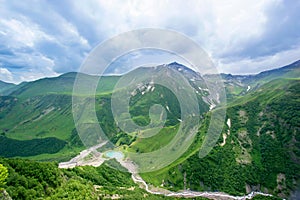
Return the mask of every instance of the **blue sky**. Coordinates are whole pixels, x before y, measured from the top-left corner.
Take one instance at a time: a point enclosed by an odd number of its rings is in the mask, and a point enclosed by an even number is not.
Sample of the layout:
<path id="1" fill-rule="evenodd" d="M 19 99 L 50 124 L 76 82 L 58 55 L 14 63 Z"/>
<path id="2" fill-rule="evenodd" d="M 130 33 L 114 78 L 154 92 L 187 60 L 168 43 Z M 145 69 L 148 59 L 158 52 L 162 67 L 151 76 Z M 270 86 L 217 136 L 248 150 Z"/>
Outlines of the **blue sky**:
<path id="1" fill-rule="evenodd" d="M 214 0 L 152 0 L 148 1 L 102 0 L 73 1 L 65 0 L 54 0 L 50 1 L 38 0 L 21 1 L 17 0 L 0 0 L 0 80 L 17 83 L 34 80 L 44 77 L 56 76 L 62 73 L 78 70 L 85 57 L 100 43 L 123 32 L 141 28 L 165 28 L 177 31 L 186 35 L 198 43 L 211 57 L 220 72 L 239 74 L 255 73 L 285 65 L 300 59 L 300 1 L 288 0 L 226 0 L 222 1 Z M 150 62 L 155 57 L 157 62 L 168 62 L 172 60 L 172 56 L 165 54 L 160 55 L 147 52 L 135 52 L 130 59 L 121 59 L 118 63 L 119 68 L 111 73 L 123 73 L 130 68 L 130 64 L 135 59 L 140 63 Z"/>

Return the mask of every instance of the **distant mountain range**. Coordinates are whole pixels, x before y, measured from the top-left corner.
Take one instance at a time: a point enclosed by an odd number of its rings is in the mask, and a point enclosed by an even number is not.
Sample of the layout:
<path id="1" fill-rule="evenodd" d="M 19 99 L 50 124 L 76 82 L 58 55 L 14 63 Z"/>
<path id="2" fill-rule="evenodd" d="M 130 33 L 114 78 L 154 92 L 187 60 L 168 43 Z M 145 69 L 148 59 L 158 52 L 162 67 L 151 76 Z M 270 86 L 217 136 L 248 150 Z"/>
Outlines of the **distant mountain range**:
<path id="1" fill-rule="evenodd" d="M 297 61 L 289 65 L 279 68 L 262 72 L 258 74 L 254 75 L 240 75 L 222 74 L 222 76 L 226 82 L 227 88 L 228 88 L 228 92 L 233 95 L 237 95 L 244 94 L 246 90 L 251 90 L 256 89 L 265 83 L 266 83 L 275 79 L 282 78 L 299 78 L 300 76 L 300 61 Z"/>
<path id="2" fill-rule="evenodd" d="M 157 171 L 141 174 L 146 181 L 156 186 L 174 190 L 188 189 L 202 191 L 220 191 L 236 195 L 241 195 L 255 191 L 260 191 L 284 198 L 288 197 L 300 183 L 300 60 L 284 67 L 259 73 L 255 75 L 241 75 L 221 74 L 227 95 L 227 105 L 218 105 L 227 110 L 226 119 L 223 130 L 217 143 L 211 152 L 205 157 L 200 159 L 198 153 L 208 127 L 210 116 L 214 109 L 210 110 L 211 105 L 216 102 L 214 98 L 209 97 L 210 91 L 205 85 L 204 79 L 209 78 L 213 79 L 216 75 L 201 75 L 183 65 L 176 62 L 149 68 L 139 68 L 130 73 L 137 75 L 151 72 L 172 74 L 175 70 L 187 79 L 196 92 L 199 100 L 200 113 L 202 124 L 193 143 L 186 153 L 169 166 Z M 72 112 L 72 99 L 73 85 L 78 73 L 69 73 L 53 78 L 46 78 L 31 82 L 22 83 L 18 85 L 11 84 L 0 81 L 0 156 L 9 157 L 19 157 L 42 161 L 65 161 L 79 153 L 84 147 L 78 135 L 74 124 Z M 127 134 L 119 129 L 113 118 L 111 108 L 111 97 L 113 89 L 122 76 L 106 76 L 102 77 L 96 92 L 96 112 L 100 125 L 111 141 L 117 146 L 122 147 L 124 151 L 142 153 L 150 152 L 158 149 L 167 144 L 173 138 L 180 123 L 180 107 L 178 101 L 172 92 L 163 86 L 146 84 L 139 87 L 131 98 L 130 105 L 130 113 L 135 123 L 143 126 L 150 123 L 149 110 L 152 104 L 161 104 L 167 111 L 167 120 L 165 126 L 157 135 L 147 138 L 136 138 L 136 133 Z M 82 74 L 84 84 L 88 87 L 91 82 L 99 77 Z"/>
<path id="3" fill-rule="evenodd" d="M 258 74 L 252 75 L 243 75 L 221 74 L 221 75 L 228 90 L 228 94 L 233 95 L 239 95 L 239 92 L 256 88 L 265 83 L 278 78 L 296 78 L 300 77 L 300 60 L 286 66 L 275 69 L 264 71 Z M 57 92 L 72 92 L 73 88 L 73 84 L 77 74 L 76 72 L 69 72 L 58 77 L 50 78 L 44 78 L 36 81 L 28 82 L 24 82 L 18 85 L 13 84 L 4 82 L 0 80 L 0 95 L 4 96 L 13 95 L 11 96 L 19 95 L 19 93 L 25 93 L 26 88 L 42 87 L 47 86 L 42 93 Z M 190 80 L 194 78 L 202 79 L 200 75 L 191 69 L 177 62 L 174 62 L 169 64 L 157 66 L 158 67 L 166 67 L 177 70 Z M 105 85 L 105 81 L 101 84 L 104 89 L 98 89 L 108 91 L 112 89 L 109 85 Z M 111 82 L 116 82 L 120 76 L 104 76 L 108 79 L 115 79 Z M 98 77 L 86 75 L 88 80 L 89 79 L 97 78 Z M 209 77 L 215 75 L 203 75 Z M 41 93 L 37 91 L 36 95 Z M 250 89 L 247 87 L 250 86 Z M 16 91 L 16 93 L 12 93 Z"/>
<path id="4" fill-rule="evenodd" d="M 12 88 L 16 86 L 15 84 L 9 83 L 4 82 L 0 80 L 0 95 L 5 95 L 6 94 L 5 91 L 7 91 Z M 8 93 L 9 95 L 9 92 Z"/>

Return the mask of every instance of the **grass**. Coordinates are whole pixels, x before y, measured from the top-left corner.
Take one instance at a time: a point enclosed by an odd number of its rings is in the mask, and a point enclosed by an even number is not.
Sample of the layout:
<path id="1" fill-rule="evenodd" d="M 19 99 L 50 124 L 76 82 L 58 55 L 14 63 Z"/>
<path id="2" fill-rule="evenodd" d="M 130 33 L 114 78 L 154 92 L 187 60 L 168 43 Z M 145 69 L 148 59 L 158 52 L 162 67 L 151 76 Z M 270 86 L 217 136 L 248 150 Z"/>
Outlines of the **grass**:
<path id="1" fill-rule="evenodd" d="M 32 160 L 43 161 L 54 161 L 61 162 L 68 161 L 72 158 L 78 155 L 81 151 L 85 149 L 85 147 L 75 147 L 66 145 L 63 149 L 62 148 L 59 152 L 50 154 L 49 153 L 45 153 L 33 156 L 26 156 L 26 159 Z M 16 156 L 19 157 L 21 156 Z"/>
<path id="2" fill-rule="evenodd" d="M 73 93 L 73 89 L 74 83 L 76 79 L 76 73 L 68 73 L 61 76 L 52 78 L 48 78 L 42 79 L 24 84 L 11 94 L 10 95 L 25 99 L 35 96 L 54 94 L 63 94 L 70 95 Z M 118 76 L 103 76 L 98 84 L 96 93 L 99 94 L 107 92 L 111 92 L 116 84 L 120 77 Z M 80 86 L 86 89 L 86 93 L 91 87 L 91 85 L 98 81 L 99 77 L 82 74 L 79 75 L 81 81 Z M 87 94 L 92 94 L 88 92 Z"/>
<path id="3" fill-rule="evenodd" d="M 178 125 L 175 126 L 165 127 L 160 130 L 159 133 L 151 137 L 147 138 L 139 138 L 128 147 L 130 148 L 127 148 L 128 151 L 133 152 L 137 152 L 142 153 L 151 152 L 161 148 L 162 147 L 169 143 L 176 134 L 178 129 Z M 148 131 L 152 131 L 150 130 L 146 130 L 145 132 Z"/>
<path id="4" fill-rule="evenodd" d="M 173 163 L 166 167 L 157 171 L 141 174 L 145 181 L 159 187 L 164 181 L 164 186 L 172 190 L 178 190 L 183 189 L 183 174 L 187 172 L 187 181 L 190 188 L 198 190 L 220 190 L 232 194 L 243 194 L 245 183 L 252 185 L 260 184 L 271 191 L 274 191 L 274 195 L 281 191 L 274 190 L 277 184 L 275 178 L 278 173 L 283 173 L 295 178 L 299 176 L 299 167 L 293 163 L 300 159 L 294 156 L 293 160 L 289 155 L 297 148 L 291 144 L 300 142 L 294 141 L 290 134 L 295 131 L 300 118 L 298 113 L 299 95 L 299 78 L 293 78 L 291 79 L 280 79 L 274 80 L 261 87 L 260 90 L 252 92 L 229 104 L 227 114 L 232 122 L 231 133 L 227 138 L 226 146 L 221 147 L 217 144 L 211 152 L 204 159 L 200 159 L 196 156 L 201 142 L 201 136 L 206 130 L 200 131 L 199 137 L 197 145 L 189 149 L 189 153 L 183 155 Z M 249 141 L 237 135 L 242 130 L 247 130 L 247 138 L 251 139 L 252 145 L 245 146 L 248 153 L 247 156 L 251 156 L 251 162 L 245 163 L 240 163 L 236 161 L 237 157 L 247 160 L 246 155 L 240 157 L 241 149 L 240 145 L 248 144 Z M 249 118 L 245 124 L 241 122 L 238 114 L 240 110 L 244 110 Z M 286 182 L 290 184 L 283 191 L 286 195 L 294 186 L 291 178 Z M 259 137 L 256 135 L 257 131 L 266 122 L 269 129 L 262 129 Z M 275 139 L 266 134 L 268 130 L 272 130 L 276 135 Z M 263 110 L 263 116 L 259 117 L 259 113 Z M 198 186 L 201 181 L 203 186 Z M 251 175 L 259 174 L 255 176 Z"/>
<path id="5" fill-rule="evenodd" d="M 74 129 L 74 123 L 72 118 L 71 107 L 71 96 L 67 95 L 46 95 L 44 96 L 39 96 L 23 101 L 19 98 L 17 103 L 4 118 L 0 119 L 0 128 L 6 136 L 13 139 L 26 140 L 37 138 L 55 137 L 62 140 L 67 140 L 70 136 L 72 129 Z"/>

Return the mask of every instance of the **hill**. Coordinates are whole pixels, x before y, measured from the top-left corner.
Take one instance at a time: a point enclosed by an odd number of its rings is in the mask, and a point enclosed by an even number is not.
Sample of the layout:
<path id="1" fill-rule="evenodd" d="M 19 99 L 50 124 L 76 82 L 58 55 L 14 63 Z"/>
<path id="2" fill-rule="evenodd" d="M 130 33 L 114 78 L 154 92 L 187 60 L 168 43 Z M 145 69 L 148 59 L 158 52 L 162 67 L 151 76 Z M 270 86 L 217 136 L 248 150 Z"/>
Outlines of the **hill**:
<path id="1" fill-rule="evenodd" d="M 35 96 L 45 95 L 52 94 L 61 94 L 72 95 L 74 82 L 78 73 L 71 72 L 62 75 L 58 77 L 40 79 L 36 81 L 25 83 L 21 85 L 15 90 L 10 93 L 9 96 L 13 96 L 21 98 L 27 98 Z M 104 76 L 98 84 L 102 86 L 97 89 L 97 93 L 102 93 L 111 91 L 119 78 L 118 76 Z M 81 84 L 86 84 L 87 87 L 93 82 L 100 78 L 100 77 L 83 74 L 78 75 L 84 80 Z"/>
<path id="2" fill-rule="evenodd" d="M 129 107 L 129 115 L 136 124 L 143 126 L 151 124 L 149 110 L 152 105 L 159 104 L 163 107 L 167 114 L 164 126 L 158 134 L 144 138 L 138 136 L 151 134 L 156 131 L 150 127 L 143 131 L 137 132 L 132 130 L 127 134 L 119 128 L 115 120 L 111 109 L 113 88 L 121 81 L 128 83 L 134 80 L 129 76 L 112 76 L 102 77 L 95 95 L 95 106 L 98 122 L 107 136 L 114 145 L 126 153 L 146 153 L 161 149 L 172 139 L 177 132 L 180 122 L 181 113 L 179 101 L 175 94 L 178 89 L 171 90 L 161 85 L 142 81 L 143 74 L 162 74 L 159 78 L 164 81 L 164 75 L 177 78 L 183 76 L 192 87 L 196 94 L 200 110 L 196 115 L 200 116 L 202 126 L 199 129 L 190 148 L 179 158 L 168 166 L 157 171 L 140 174 L 148 183 L 171 190 L 179 190 L 188 189 L 202 191 L 220 191 L 235 195 L 241 195 L 254 191 L 261 191 L 281 197 L 288 197 L 295 189 L 300 180 L 300 144 L 299 131 L 300 117 L 299 102 L 300 96 L 299 61 L 285 67 L 250 76 L 222 75 L 226 89 L 229 103 L 211 110 L 213 104 L 217 104 L 217 98 L 211 96 L 209 90 L 200 74 L 178 63 L 136 69 L 130 72 L 136 79 L 138 86 L 130 95 Z M 14 86 L 8 96 L 0 96 L 0 145 L 0 155 L 7 157 L 20 157 L 43 161 L 65 161 L 79 153 L 84 147 L 77 132 L 73 119 L 72 106 L 72 95 L 82 97 L 89 102 L 90 93 L 73 94 L 73 86 L 77 73 L 69 73 L 53 78 L 47 78 Z M 204 139 L 212 113 L 220 109 L 227 109 L 227 114 L 222 133 L 217 143 L 211 152 L 205 157 L 200 159 L 198 153 Z M 87 87 L 100 77 L 79 74 L 83 79 L 82 85 Z M 81 117 L 87 121 L 87 127 L 91 125 L 88 112 L 83 110 Z M 126 92 L 126 87 L 120 87 L 116 92 Z M 214 79 L 214 75 L 207 75 L 207 77 Z"/>
<path id="3" fill-rule="evenodd" d="M 0 149 L 0 155 L 5 156 L 34 156 L 33 159 L 46 160 L 66 160 L 75 155 L 84 148 L 77 134 L 74 123 L 72 113 L 72 96 L 73 86 L 77 73 L 69 73 L 53 78 L 47 78 L 21 84 L 11 88 L 9 96 L 0 96 L 0 133 L 2 136 L 0 142 L 7 144 Z M 97 92 L 104 94 L 111 89 L 119 77 L 113 76 L 111 77 L 103 77 L 101 83 L 102 87 Z M 85 83 L 89 85 L 89 81 L 98 78 L 93 76 L 83 75 L 87 81 Z M 40 145 L 36 146 L 36 150 L 32 150 L 33 146 L 38 140 Z M 22 150 L 15 147 L 23 146 Z M 55 145 L 60 142 L 63 145 Z"/>
<path id="4" fill-rule="evenodd" d="M 72 94 L 73 90 L 73 85 L 78 73 L 68 73 L 58 77 L 41 79 L 36 81 L 21 84 L 11 92 L 9 96 L 0 96 L 0 133 L 3 137 L 0 138 L 2 144 L 9 141 L 9 148 L 0 149 L 0 155 L 6 156 L 9 155 L 28 157 L 40 160 L 66 160 L 75 155 L 84 148 L 77 133 L 73 119 L 72 108 L 72 95 L 82 95 L 80 94 Z M 156 85 L 151 86 L 154 90 L 149 90 L 149 85 L 145 84 L 140 86 L 136 93 L 131 100 L 131 107 L 130 112 L 133 117 L 134 122 L 143 126 L 149 123 L 150 119 L 148 113 L 150 106 L 154 104 L 159 104 L 163 105 L 168 114 L 166 125 L 166 130 L 170 129 L 179 122 L 180 114 L 179 106 L 175 96 L 171 91 L 162 86 Z M 104 131 L 113 143 L 119 145 L 127 145 L 132 151 L 136 151 L 138 145 L 140 150 L 142 150 L 141 146 L 147 147 L 143 143 L 147 144 L 148 141 L 141 140 L 135 141 L 135 133 L 130 136 L 118 129 L 112 115 L 111 106 L 111 94 L 114 87 L 120 78 L 117 76 L 103 76 L 96 91 L 96 109 L 99 122 Z M 137 77 L 141 74 L 153 72 L 159 74 L 162 70 L 167 69 L 171 72 L 177 67 L 183 67 L 176 63 L 168 65 L 169 69 L 163 66 L 155 68 L 141 68 L 134 71 Z M 14 145 L 20 145 L 24 147 L 23 151 L 28 152 L 32 151 L 29 144 L 35 143 L 38 139 L 45 146 L 41 145 L 31 154 L 18 153 Z M 83 79 L 83 83 L 88 88 L 91 83 L 100 77 L 79 74 Z M 201 109 L 201 113 L 208 112 L 208 104 L 201 99 L 199 106 Z M 196 79 L 193 83 L 198 83 L 194 87 L 199 90 L 197 86 L 202 80 L 198 74 L 192 74 Z M 58 140 L 64 145 L 54 145 Z M 161 134 L 169 138 L 168 134 L 163 134 L 163 129 Z M 180 72 L 188 76 L 185 70 Z M 11 151 L 16 151 L 8 154 L 7 149 Z M 205 94 L 199 93 L 199 97 Z M 49 144 L 52 140 L 53 145 Z M 158 138 L 152 138 L 153 141 Z M 130 146 L 134 141 L 134 145 Z M 55 140 L 50 139 L 55 137 Z"/>
<path id="5" fill-rule="evenodd" d="M 16 86 L 14 85 L 16 84 L 8 83 L 4 82 L 0 80 L 0 95 L 4 95 L 7 94 L 6 91 Z"/>
<path id="6" fill-rule="evenodd" d="M 293 63 L 283 67 L 275 69 L 262 72 L 258 74 L 252 75 L 240 75 L 222 74 L 222 76 L 224 80 L 225 86 L 226 84 L 227 95 L 229 99 L 230 100 L 238 96 L 242 96 L 249 92 L 257 89 L 264 84 L 273 80 L 280 78 L 299 78 L 300 76 L 300 61 L 297 61 Z"/>
<path id="7" fill-rule="evenodd" d="M 224 129 L 219 141 L 209 155 L 204 158 L 199 158 L 197 152 L 179 162 L 157 172 L 142 174 L 145 180 L 157 186 L 162 185 L 171 189 L 177 190 L 188 188 L 192 190 L 208 191 L 224 191 L 235 195 L 247 193 L 251 191 L 262 191 L 286 198 L 296 187 L 299 183 L 300 173 L 300 132 L 299 128 L 300 120 L 300 111 L 299 107 L 300 91 L 300 79 L 278 79 L 261 86 L 257 91 L 251 92 L 228 105 L 227 110 L 227 123 L 224 124 Z M 199 130 L 199 138 L 205 134 L 205 127 Z"/>
<path id="8" fill-rule="evenodd" d="M 56 163 L 46 162 L 39 162 L 17 159 L 8 159 L 0 158 L 0 161 L 8 170 L 9 175 L 4 186 L 4 188 L 12 199 L 43 199 L 47 200 L 72 199 L 84 200 L 85 199 L 112 199 L 116 198 L 129 199 L 142 199 L 146 197 L 151 200 L 162 199 L 173 199 L 175 198 L 151 194 L 140 188 L 132 181 L 128 172 L 122 172 L 108 167 L 106 162 L 98 168 L 88 166 L 71 169 L 58 169 Z M 0 193 L 0 198 L 2 199 L 4 193 L 1 188 Z M 205 198 L 196 198 L 200 200 Z"/>

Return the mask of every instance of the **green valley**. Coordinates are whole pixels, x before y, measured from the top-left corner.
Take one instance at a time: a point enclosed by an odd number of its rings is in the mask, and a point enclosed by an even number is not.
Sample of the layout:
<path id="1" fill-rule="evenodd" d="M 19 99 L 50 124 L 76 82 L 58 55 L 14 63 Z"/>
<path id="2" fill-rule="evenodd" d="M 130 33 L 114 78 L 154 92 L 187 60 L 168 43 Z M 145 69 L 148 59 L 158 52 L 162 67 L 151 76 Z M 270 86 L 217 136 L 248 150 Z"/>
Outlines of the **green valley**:
<path id="1" fill-rule="evenodd" d="M 285 67 L 249 76 L 222 75 L 228 99 L 228 105 L 220 105 L 210 110 L 211 103 L 215 100 L 207 100 L 209 93 L 201 76 L 182 65 L 175 63 L 167 65 L 171 70 L 185 69 L 181 72 L 188 80 L 196 92 L 199 103 L 201 124 L 191 145 L 185 153 L 172 163 L 160 170 L 139 174 L 151 186 L 172 191 L 192 191 L 223 192 L 236 196 L 242 196 L 255 191 L 273 195 L 275 197 L 256 196 L 252 199 L 267 199 L 286 198 L 299 186 L 300 176 L 300 89 L 300 61 Z M 5 157 L 0 159 L 0 163 L 8 169 L 9 175 L 4 188 L 12 198 L 19 199 L 41 198 L 46 199 L 86 199 L 108 198 L 119 197 L 125 199 L 140 199 L 146 196 L 151 199 L 172 198 L 148 193 L 132 181 L 128 172 L 123 172 L 107 167 L 116 160 L 105 161 L 100 167 L 80 166 L 70 169 L 58 169 L 57 162 L 67 161 L 74 157 L 85 148 L 78 134 L 73 120 L 72 107 L 72 95 L 84 95 L 90 97 L 91 94 L 72 94 L 76 73 L 68 73 L 58 77 L 41 79 L 33 82 L 5 86 L 0 92 L 5 95 L 0 96 L 0 156 Z M 150 123 L 149 108 L 155 104 L 160 104 L 165 109 L 167 116 L 164 126 L 158 133 L 152 136 L 156 129 L 152 128 L 136 132 L 125 133 L 115 121 L 111 108 L 113 88 L 122 77 L 118 76 L 103 76 L 95 95 L 95 106 L 97 118 L 101 127 L 109 139 L 116 148 L 126 154 L 128 152 L 140 154 L 159 150 L 175 137 L 179 127 L 181 114 L 179 102 L 173 92 L 166 87 L 156 84 L 140 86 L 131 97 L 129 112 L 134 122 L 143 127 Z M 227 109 L 223 130 L 217 143 L 209 154 L 203 158 L 199 158 L 199 152 L 209 126 L 211 114 L 219 109 Z M 139 74 L 147 73 L 151 70 L 165 70 L 163 65 L 155 68 L 140 68 L 133 72 Z M 100 77 L 80 74 L 87 86 Z M 29 168 L 38 170 L 33 175 Z M 142 138 L 144 134 L 152 137 Z M 213 78 L 214 75 L 206 75 Z"/>

